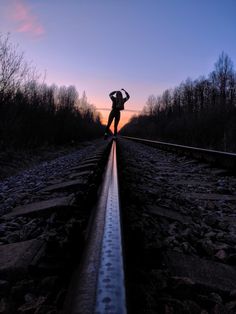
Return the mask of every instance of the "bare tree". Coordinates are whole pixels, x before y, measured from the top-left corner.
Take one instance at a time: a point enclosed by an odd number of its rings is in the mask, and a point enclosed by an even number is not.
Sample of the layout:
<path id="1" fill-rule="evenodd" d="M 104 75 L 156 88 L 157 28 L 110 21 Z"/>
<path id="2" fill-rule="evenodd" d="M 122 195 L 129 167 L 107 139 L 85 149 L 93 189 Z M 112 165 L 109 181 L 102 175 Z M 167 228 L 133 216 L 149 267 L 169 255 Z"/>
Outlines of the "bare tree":
<path id="1" fill-rule="evenodd" d="M 233 62 L 225 52 L 222 52 L 219 57 L 216 63 L 215 64 L 215 68 L 213 72 L 212 72 L 210 76 L 214 85 L 215 85 L 220 95 L 220 101 L 222 106 L 226 106 L 226 102 L 227 92 L 229 91 L 232 79 L 234 77 L 233 68 Z"/>
<path id="2" fill-rule="evenodd" d="M 155 108 L 157 103 L 157 99 L 154 95 L 150 95 L 148 98 L 147 103 L 146 101 L 146 106 L 144 108 L 144 112 L 149 115 L 152 116 L 153 116 L 155 112 Z"/>
<path id="3" fill-rule="evenodd" d="M 19 53 L 16 46 L 11 43 L 9 39 L 9 35 L 6 36 L 0 35 L 0 97 L 1 101 L 13 94 L 19 87 L 22 83 L 24 79 L 29 71 L 29 67 L 25 61 L 24 62 L 24 57 L 23 53 Z"/>

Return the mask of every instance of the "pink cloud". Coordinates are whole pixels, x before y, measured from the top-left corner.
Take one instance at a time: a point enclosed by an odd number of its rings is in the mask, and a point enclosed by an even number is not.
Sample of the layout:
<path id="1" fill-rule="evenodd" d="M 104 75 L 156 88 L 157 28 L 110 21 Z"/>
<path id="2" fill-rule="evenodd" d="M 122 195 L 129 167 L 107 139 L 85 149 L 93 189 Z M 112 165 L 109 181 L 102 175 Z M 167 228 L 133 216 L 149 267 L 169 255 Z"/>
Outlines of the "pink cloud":
<path id="1" fill-rule="evenodd" d="M 37 15 L 33 14 L 31 9 L 29 5 L 24 2 L 24 0 L 15 0 L 13 1 L 13 5 L 11 8 L 10 16 L 12 20 L 16 23 L 16 31 L 20 33 L 27 33 L 34 36 L 35 37 L 41 36 L 45 31 L 43 27 L 38 20 Z"/>

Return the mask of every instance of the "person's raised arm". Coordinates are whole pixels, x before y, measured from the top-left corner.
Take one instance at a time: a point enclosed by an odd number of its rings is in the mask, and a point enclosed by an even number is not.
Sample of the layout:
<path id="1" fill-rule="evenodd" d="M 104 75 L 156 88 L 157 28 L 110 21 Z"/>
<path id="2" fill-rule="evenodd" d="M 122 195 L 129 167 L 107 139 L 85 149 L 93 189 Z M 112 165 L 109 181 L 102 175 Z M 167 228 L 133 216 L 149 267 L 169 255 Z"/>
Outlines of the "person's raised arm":
<path id="1" fill-rule="evenodd" d="M 126 90 L 122 88 L 121 91 L 122 89 L 125 93 L 126 94 L 126 98 L 123 100 L 127 101 L 130 97 L 130 96 Z"/>
<path id="2" fill-rule="evenodd" d="M 109 94 L 109 95 L 112 100 L 114 99 L 114 95 L 116 94 L 116 91 L 114 91 Z"/>

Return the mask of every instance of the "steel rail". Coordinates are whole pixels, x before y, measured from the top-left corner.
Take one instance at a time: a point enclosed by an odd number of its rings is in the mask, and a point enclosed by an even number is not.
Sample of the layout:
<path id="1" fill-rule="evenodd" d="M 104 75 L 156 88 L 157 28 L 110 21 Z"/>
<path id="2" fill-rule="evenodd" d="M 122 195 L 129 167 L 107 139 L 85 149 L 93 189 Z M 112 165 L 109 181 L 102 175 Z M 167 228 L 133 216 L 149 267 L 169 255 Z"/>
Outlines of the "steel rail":
<path id="1" fill-rule="evenodd" d="M 181 145 L 170 143 L 158 141 L 144 139 L 140 138 L 125 136 L 120 137 L 131 140 L 151 146 L 159 148 L 165 150 L 172 151 L 183 154 L 188 155 L 194 158 L 202 160 L 228 169 L 233 172 L 236 172 L 236 153 L 231 153 L 214 150 L 206 149 L 195 147 Z"/>
<path id="2" fill-rule="evenodd" d="M 112 145 L 98 199 L 90 224 L 85 251 L 82 260 L 80 264 L 73 274 L 66 300 L 63 313 L 68 314 L 126 314 L 126 297 L 124 275 L 122 242 L 119 195 L 118 178 L 116 152 L 116 141 L 112 140 Z"/>
<path id="3" fill-rule="evenodd" d="M 123 256 L 122 246 L 121 229 L 119 194 L 118 183 L 117 161 L 116 154 L 116 141 L 113 141 L 111 152 L 111 157 L 112 161 L 111 168 L 106 170 L 110 172 L 110 182 L 107 196 L 106 213 L 104 231 L 102 245 L 102 249 L 100 259 L 100 263 L 98 275 L 96 301 L 96 305 L 95 314 L 101 314 L 109 313 L 118 314 L 126 314 L 126 307 L 125 286 L 124 279 Z"/>

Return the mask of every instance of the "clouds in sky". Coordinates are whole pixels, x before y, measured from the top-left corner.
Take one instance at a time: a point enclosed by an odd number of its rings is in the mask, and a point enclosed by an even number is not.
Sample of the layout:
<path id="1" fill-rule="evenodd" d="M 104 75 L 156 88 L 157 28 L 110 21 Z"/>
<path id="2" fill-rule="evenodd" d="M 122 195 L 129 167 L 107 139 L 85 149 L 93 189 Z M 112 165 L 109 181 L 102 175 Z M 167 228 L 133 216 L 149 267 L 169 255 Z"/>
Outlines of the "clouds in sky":
<path id="1" fill-rule="evenodd" d="M 38 19 L 37 15 L 35 13 L 30 5 L 23 0 L 14 0 L 11 2 L 10 9 L 10 15 L 9 13 L 10 18 L 15 24 L 15 31 L 19 33 L 25 33 L 30 35 L 34 37 L 38 37 L 42 36 L 45 32 L 44 28 Z"/>

